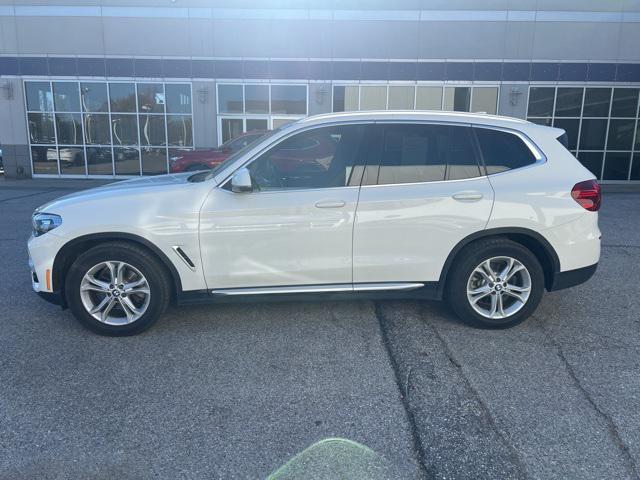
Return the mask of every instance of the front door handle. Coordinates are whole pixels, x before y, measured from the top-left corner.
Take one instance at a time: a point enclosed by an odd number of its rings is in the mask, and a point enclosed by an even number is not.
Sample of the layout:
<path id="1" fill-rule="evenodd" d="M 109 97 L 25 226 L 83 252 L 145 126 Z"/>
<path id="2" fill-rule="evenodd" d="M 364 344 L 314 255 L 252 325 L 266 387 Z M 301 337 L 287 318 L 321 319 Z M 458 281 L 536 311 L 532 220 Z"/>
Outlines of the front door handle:
<path id="1" fill-rule="evenodd" d="M 481 192 L 475 191 L 461 191 L 452 195 L 453 199 L 464 202 L 470 202 L 482 200 L 483 196 Z"/>
<path id="2" fill-rule="evenodd" d="M 320 208 L 340 208 L 345 206 L 345 201 L 339 200 L 322 200 L 315 203 L 315 207 Z"/>

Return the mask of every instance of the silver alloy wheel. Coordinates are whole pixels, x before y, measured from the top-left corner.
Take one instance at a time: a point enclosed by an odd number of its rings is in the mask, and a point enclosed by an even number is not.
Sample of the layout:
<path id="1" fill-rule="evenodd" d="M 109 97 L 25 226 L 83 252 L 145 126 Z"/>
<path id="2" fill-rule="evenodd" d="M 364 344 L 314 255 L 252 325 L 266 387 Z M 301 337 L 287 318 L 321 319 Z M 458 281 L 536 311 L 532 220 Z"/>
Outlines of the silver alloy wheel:
<path id="1" fill-rule="evenodd" d="M 106 261 L 98 264 L 89 269 L 82 279 L 80 286 L 80 294 L 83 305 L 87 312 L 94 318 L 103 323 L 116 326 L 129 324 L 139 319 L 146 311 L 149 305 L 151 293 L 148 282 L 139 270 L 127 263 L 119 261 Z"/>
<path id="2" fill-rule="evenodd" d="M 525 266 L 519 261 L 513 258 L 505 256 L 488 258 L 477 266 L 470 275 L 467 285 L 467 297 L 473 309 L 484 317 L 492 319 L 504 319 L 513 315 L 522 309 L 526 303 L 531 293 L 531 276 Z"/>

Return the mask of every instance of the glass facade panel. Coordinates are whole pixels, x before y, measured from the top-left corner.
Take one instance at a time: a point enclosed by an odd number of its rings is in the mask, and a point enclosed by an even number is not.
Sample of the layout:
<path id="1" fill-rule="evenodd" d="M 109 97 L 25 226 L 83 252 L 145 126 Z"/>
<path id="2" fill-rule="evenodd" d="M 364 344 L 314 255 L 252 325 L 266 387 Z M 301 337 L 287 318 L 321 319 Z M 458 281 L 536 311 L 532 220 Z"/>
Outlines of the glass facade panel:
<path id="1" fill-rule="evenodd" d="M 536 124 L 547 126 L 551 126 L 553 122 L 553 118 L 528 118 L 528 122 L 529 121 Z"/>
<path id="2" fill-rule="evenodd" d="M 607 126 L 607 120 L 599 119 L 583 119 L 582 122 L 579 146 L 580 150 L 604 150 Z"/>
<path id="3" fill-rule="evenodd" d="M 226 142 L 233 138 L 234 138 L 243 133 L 243 119 L 239 118 L 221 118 L 221 133 L 222 143 Z"/>
<path id="4" fill-rule="evenodd" d="M 168 142 L 169 146 L 187 147 L 193 146 L 192 126 L 192 117 L 189 115 L 167 115 L 167 128 Z"/>
<path id="5" fill-rule="evenodd" d="M 84 114 L 84 125 L 85 143 L 93 145 L 110 145 L 111 143 L 109 121 L 109 114 Z"/>
<path id="6" fill-rule="evenodd" d="M 269 85 L 245 85 L 245 109 L 246 113 L 252 113 L 265 114 L 269 113 Z"/>
<path id="7" fill-rule="evenodd" d="M 607 150 L 631 150 L 632 148 L 635 126 L 635 119 L 610 119 L 607 143 Z"/>
<path id="8" fill-rule="evenodd" d="M 416 104 L 415 108 L 418 110 L 442 110 L 442 87 L 418 86 L 416 93 Z"/>
<path id="9" fill-rule="evenodd" d="M 165 84 L 147 82 L 138 84 L 131 82 L 24 81 L 24 86 L 28 111 L 27 120 L 34 174 L 75 175 L 141 175 L 139 142 L 142 137 L 143 144 L 152 147 L 145 150 L 145 173 L 152 174 L 166 171 L 167 130 L 171 146 L 191 148 L 193 144 L 191 105 L 191 85 L 186 83 L 167 84 L 166 89 L 168 100 L 167 110 L 178 115 L 165 115 Z M 159 167 L 160 158 L 164 158 L 164 167 Z"/>
<path id="10" fill-rule="evenodd" d="M 135 83 L 110 83 L 109 86 L 110 104 L 111 112 L 125 112 L 136 113 L 136 98 Z"/>
<path id="11" fill-rule="evenodd" d="M 56 113 L 57 144 L 76 145 L 83 145 L 83 140 L 82 121 L 80 113 Z"/>
<path id="12" fill-rule="evenodd" d="M 583 95 L 583 88 L 560 88 L 557 89 L 555 109 L 555 117 L 579 117 L 581 114 Z"/>
<path id="13" fill-rule="evenodd" d="M 164 88 L 163 84 L 149 83 L 142 83 L 137 85 L 138 105 L 138 112 L 142 114 L 155 113 L 164 113 L 165 99 Z"/>
<path id="14" fill-rule="evenodd" d="M 632 167 L 631 169 L 630 180 L 640 181 L 640 153 L 635 153 L 633 157 Z"/>
<path id="15" fill-rule="evenodd" d="M 611 111 L 611 117 L 636 117 L 638 110 L 638 106 L 639 88 L 615 88 L 614 90 Z"/>
<path id="16" fill-rule="evenodd" d="M 272 121 L 273 129 L 276 129 L 293 122 L 295 121 L 295 119 L 283 118 L 274 118 Z"/>
<path id="17" fill-rule="evenodd" d="M 161 146 L 166 145 L 165 124 L 164 116 L 160 115 L 140 115 L 139 118 L 140 141 L 142 146 Z"/>
<path id="18" fill-rule="evenodd" d="M 53 111 L 53 99 L 51 91 L 51 86 L 49 82 L 26 82 L 25 87 L 27 106 L 27 111 Z"/>
<path id="19" fill-rule="evenodd" d="M 107 83 L 88 82 L 84 82 L 80 84 L 82 108 L 83 111 L 88 112 L 108 112 L 108 106 Z"/>
<path id="20" fill-rule="evenodd" d="M 187 84 L 165 84 L 166 104 L 166 109 L 167 113 L 192 114 L 191 86 Z"/>
<path id="21" fill-rule="evenodd" d="M 246 132 L 257 131 L 264 131 L 268 130 L 268 119 L 246 119 Z"/>
<path id="22" fill-rule="evenodd" d="M 333 93 L 333 112 L 348 111 L 357 111 L 359 103 L 359 87 L 355 86 L 334 86 Z"/>
<path id="23" fill-rule="evenodd" d="M 605 158 L 605 162 L 603 176 L 603 180 L 627 180 L 629 174 L 631 155 L 630 153 L 620 152 L 607 152 Z"/>
<path id="24" fill-rule="evenodd" d="M 271 85 L 271 114 L 307 115 L 307 87 L 298 85 Z"/>
<path id="25" fill-rule="evenodd" d="M 134 147 L 114 147 L 113 150 L 115 170 L 115 175 L 140 175 L 140 153 L 138 148 Z"/>
<path id="26" fill-rule="evenodd" d="M 86 149 L 87 155 L 88 174 L 93 175 L 112 175 L 113 173 L 112 155 L 111 148 L 107 147 L 89 147 Z"/>
<path id="27" fill-rule="evenodd" d="M 414 109 L 415 93 L 415 87 L 411 86 L 389 86 L 388 97 L 388 109 L 409 110 Z"/>
<path id="28" fill-rule="evenodd" d="M 387 107 L 387 86 L 362 86 L 360 89 L 360 110 L 385 110 Z"/>
<path id="29" fill-rule="evenodd" d="M 67 146 L 58 148 L 58 154 L 60 166 L 60 174 L 77 175 L 86 175 L 85 167 L 84 148 L 75 146 Z"/>
<path id="30" fill-rule="evenodd" d="M 498 88 L 494 87 L 474 87 L 473 90 L 471 110 L 473 112 L 483 112 L 489 114 L 496 114 L 497 112 Z"/>
<path id="31" fill-rule="evenodd" d="M 31 146 L 31 156 L 33 164 L 33 174 L 58 175 L 58 152 L 55 146 L 48 147 L 46 146 Z"/>
<path id="32" fill-rule="evenodd" d="M 77 82 L 53 82 L 53 86 L 55 109 L 58 112 L 80 112 L 80 99 L 78 86 Z"/>
<path id="33" fill-rule="evenodd" d="M 53 114 L 47 113 L 28 113 L 28 127 L 31 144 L 55 144 L 56 140 L 55 141 L 54 119 Z"/>
<path id="34" fill-rule="evenodd" d="M 218 113 L 244 113 L 243 92 L 243 85 L 218 85 L 217 94 L 218 92 Z"/>
<path id="35" fill-rule="evenodd" d="M 133 146 L 138 145 L 138 127 L 137 116 L 134 114 L 111 114 L 112 141 L 114 145 L 128 145 Z"/>
<path id="36" fill-rule="evenodd" d="M 611 88 L 586 88 L 584 100 L 584 104 L 583 117 L 609 117 L 609 112 L 611 100 Z"/>
<path id="37" fill-rule="evenodd" d="M 155 175 L 167 173 L 167 152 L 165 148 L 154 148 L 146 147 L 141 150 L 142 166 L 142 171 L 144 175 Z"/>
<path id="38" fill-rule="evenodd" d="M 443 103 L 443 110 L 448 111 L 457 111 L 468 112 L 470 109 L 470 105 L 471 89 L 468 87 L 445 87 Z"/>
<path id="39" fill-rule="evenodd" d="M 529 93 L 528 116 L 533 117 L 551 117 L 553 113 L 554 100 L 555 96 L 555 88 L 551 87 L 531 87 Z"/>

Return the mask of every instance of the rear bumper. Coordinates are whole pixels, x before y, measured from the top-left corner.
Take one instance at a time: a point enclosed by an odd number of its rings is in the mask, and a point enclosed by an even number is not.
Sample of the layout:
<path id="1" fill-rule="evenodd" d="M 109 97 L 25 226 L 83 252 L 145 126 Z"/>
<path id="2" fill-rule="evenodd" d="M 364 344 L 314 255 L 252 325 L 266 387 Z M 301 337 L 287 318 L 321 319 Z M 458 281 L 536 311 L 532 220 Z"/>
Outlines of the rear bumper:
<path id="1" fill-rule="evenodd" d="M 565 289 L 584 283 L 590 279 L 596 271 L 598 264 L 596 263 L 589 266 L 567 271 L 555 273 L 551 286 L 548 290 L 553 291 Z"/>

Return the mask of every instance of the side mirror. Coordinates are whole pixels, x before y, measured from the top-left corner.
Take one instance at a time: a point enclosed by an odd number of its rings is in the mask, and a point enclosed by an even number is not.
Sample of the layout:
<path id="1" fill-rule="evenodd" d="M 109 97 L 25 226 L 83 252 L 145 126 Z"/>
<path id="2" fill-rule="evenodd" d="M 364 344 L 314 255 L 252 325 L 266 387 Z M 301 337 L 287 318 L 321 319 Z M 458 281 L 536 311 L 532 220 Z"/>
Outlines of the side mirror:
<path id="1" fill-rule="evenodd" d="M 231 182 L 232 191 L 236 193 L 249 192 L 253 191 L 253 187 L 250 173 L 247 168 L 242 168 L 237 170 L 232 177 Z"/>

